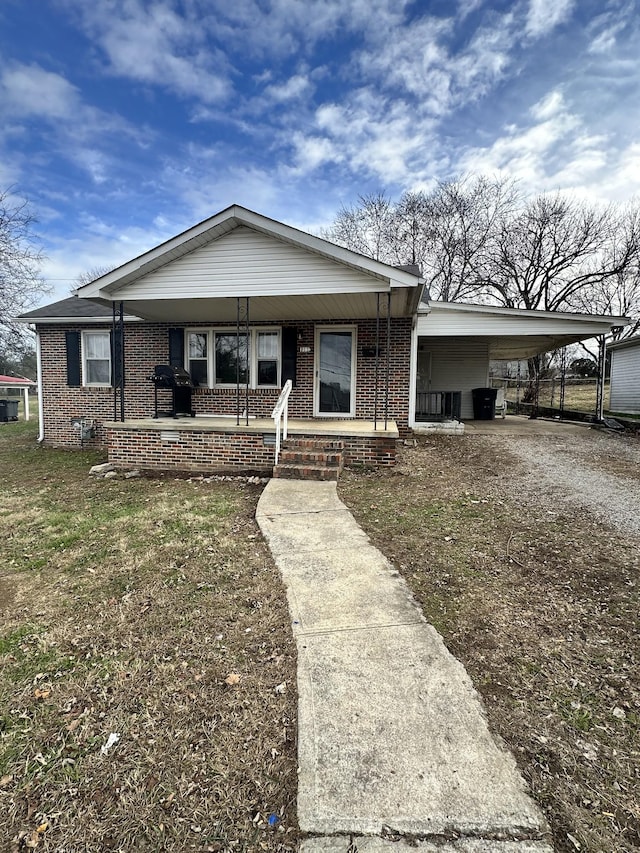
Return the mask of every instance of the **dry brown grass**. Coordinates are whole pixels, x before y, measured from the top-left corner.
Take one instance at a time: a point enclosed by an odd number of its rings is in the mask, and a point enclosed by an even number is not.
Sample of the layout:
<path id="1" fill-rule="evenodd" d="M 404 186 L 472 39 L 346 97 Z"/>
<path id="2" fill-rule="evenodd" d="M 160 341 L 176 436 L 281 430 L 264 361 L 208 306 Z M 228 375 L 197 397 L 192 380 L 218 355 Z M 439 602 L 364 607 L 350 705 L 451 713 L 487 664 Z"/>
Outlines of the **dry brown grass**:
<path id="1" fill-rule="evenodd" d="M 94 480 L 86 475 L 93 456 L 35 448 L 33 425 L 14 424 L 0 429 L 0 510 L 5 521 L 0 590 L 0 850 L 86 851 L 147 850 L 296 850 L 297 834 L 295 816 L 296 770 L 295 653 L 282 585 L 253 519 L 259 488 L 241 483 L 205 483 L 171 479 Z M 101 750 L 112 732 L 121 739 L 104 754 Z"/>
<path id="2" fill-rule="evenodd" d="M 597 394 L 596 379 L 592 380 L 567 380 L 564 401 L 564 409 L 568 411 L 595 413 L 596 408 Z M 539 397 L 538 402 L 540 406 L 559 409 L 560 401 L 560 381 L 545 380 L 540 382 Z M 609 410 L 610 383 L 606 380 L 604 391 L 604 409 Z M 516 389 L 512 385 L 507 392 L 507 399 L 515 405 L 516 395 Z M 525 385 L 521 390 L 521 400 Z"/>
<path id="3" fill-rule="evenodd" d="M 422 439 L 418 447 L 405 449 L 395 471 L 368 473 L 344 472 L 339 492 L 376 543 L 402 572 L 431 622 L 441 631 L 449 648 L 464 663 L 486 703 L 491 728 L 508 743 L 552 827 L 556 851 L 626 853 L 640 849 L 640 620 L 639 616 L 640 560 L 638 541 L 627 540 L 582 512 L 509 496 L 509 482 L 518 477 L 519 461 L 498 454 L 489 439 L 474 437 Z"/>

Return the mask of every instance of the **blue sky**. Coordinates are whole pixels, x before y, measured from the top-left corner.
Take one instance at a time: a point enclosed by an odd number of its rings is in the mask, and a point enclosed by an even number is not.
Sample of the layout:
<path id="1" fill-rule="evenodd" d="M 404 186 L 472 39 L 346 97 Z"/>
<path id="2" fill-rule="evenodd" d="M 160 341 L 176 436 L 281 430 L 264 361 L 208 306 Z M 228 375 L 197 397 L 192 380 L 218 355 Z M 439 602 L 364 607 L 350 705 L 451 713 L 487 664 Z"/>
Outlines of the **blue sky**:
<path id="1" fill-rule="evenodd" d="M 464 172 L 510 175 L 532 191 L 563 189 L 593 201 L 625 201 L 640 190 L 640 16 L 636 0 L 415 0 L 71 0 L 1 0 L 0 17 L 0 188 L 11 187 L 31 200 L 47 257 L 42 271 L 55 291 L 46 299 L 66 297 L 77 275 L 93 267 L 120 263 L 235 202 L 315 233 L 330 222 L 341 205 L 353 204 L 359 195 L 381 190 L 395 199 L 403 190 L 428 189 L 434 182 Z"/>

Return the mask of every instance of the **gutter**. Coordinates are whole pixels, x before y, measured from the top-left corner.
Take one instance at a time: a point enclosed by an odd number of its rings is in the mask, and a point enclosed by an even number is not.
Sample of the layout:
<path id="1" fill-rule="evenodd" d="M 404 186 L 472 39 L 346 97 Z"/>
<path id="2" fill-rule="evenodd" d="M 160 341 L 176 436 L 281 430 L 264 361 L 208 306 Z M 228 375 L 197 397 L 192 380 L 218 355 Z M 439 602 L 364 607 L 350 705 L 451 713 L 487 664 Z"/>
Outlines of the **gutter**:
<path id="1" fill-rule="evenodd" d="M 36 329 L 36 351 L 37 373 L 38 405 L 39 429 L 37 441 L 38 444 L 42 444 L 44 437 L 44 421 L 43 402 L 42 363 L 40 335 Z"/>

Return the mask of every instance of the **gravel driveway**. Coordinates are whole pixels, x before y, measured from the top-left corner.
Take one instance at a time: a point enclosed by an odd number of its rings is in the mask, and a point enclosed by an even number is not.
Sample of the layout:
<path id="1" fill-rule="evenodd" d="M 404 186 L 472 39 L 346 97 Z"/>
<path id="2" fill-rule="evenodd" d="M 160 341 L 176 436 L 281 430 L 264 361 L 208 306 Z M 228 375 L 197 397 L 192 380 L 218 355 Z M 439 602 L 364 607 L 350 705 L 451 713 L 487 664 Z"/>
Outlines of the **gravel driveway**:
<path id="1" fill-rule="evenodd" d="M 590 512 L 600 520 L 627 535 L 640 535 L 640 439 L 637 435 L 620 434 L 594 429 L 585 429 L 576 434 L 564 434 L 560 427 L 556 435 L 488 435 L 482 437 L 497 449 L 502 447 L 522 461 L 526 473 L 506 470 L 501 475 L 508 483 L 508 490 L 517 496 L 536 497 L 542 503 L 552 508 L 562 501 Z"/>

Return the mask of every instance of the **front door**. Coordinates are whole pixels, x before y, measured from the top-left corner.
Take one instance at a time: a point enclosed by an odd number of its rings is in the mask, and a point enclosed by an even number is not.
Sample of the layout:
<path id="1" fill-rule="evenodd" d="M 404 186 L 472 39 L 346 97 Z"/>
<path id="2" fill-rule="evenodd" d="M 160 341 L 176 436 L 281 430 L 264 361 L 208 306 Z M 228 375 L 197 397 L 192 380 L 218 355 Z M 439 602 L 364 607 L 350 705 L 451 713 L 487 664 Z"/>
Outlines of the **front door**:
<path id="1" fill-rule="evenodd" d="M 316 403 L 315 407 L 317 416 L 355 416 L 355 327 L 323 327 L 316 330 Z"/>

